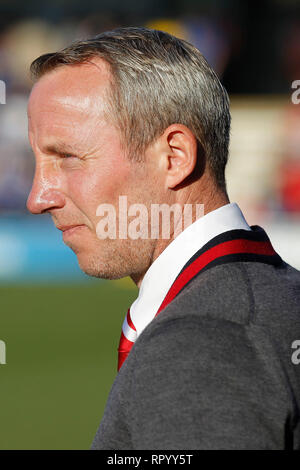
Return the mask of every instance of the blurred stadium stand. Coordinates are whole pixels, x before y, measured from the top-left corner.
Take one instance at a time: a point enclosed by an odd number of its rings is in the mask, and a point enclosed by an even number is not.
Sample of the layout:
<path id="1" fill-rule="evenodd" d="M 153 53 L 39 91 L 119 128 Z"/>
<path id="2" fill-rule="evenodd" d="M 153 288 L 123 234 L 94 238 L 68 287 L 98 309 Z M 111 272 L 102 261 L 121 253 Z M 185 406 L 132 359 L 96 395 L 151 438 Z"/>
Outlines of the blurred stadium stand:
<path id="1" fill-rule="evenodd" d="M 26 212 L 26 201 L 30 188 L 34 170 L 34 159 L 27 140 L 26 106 L 30 89 L 29 66 L 32 60 L 42 53 L 57 50 L 75 39 L 86 37 L 122 25 L 142 25 L 167 31 L 190 41 L 198 47 L 217 71 L 231 96 L 233 121 L 230 160 L 227 171 L 229 195 L 240 204 L 251 224 L 258 223 L 268 229 L 280 253 L 293 265 L 300 268 L 300 253 L 296 245 L 300 223 L 300 106 L 291 103 L 291 82 L 300 78 L 300 26 L 298 1 L 262 0 L 257 8 L 257 2 L 228 0 L 214 1 L 156 1 L 142 2 L 135 0 L 124 2 L 117 0 L 90 1 L 85 2 L 60 0 L 49 2 L 2 0 L 0 7 L 0 79 L 5 82 L 7 90 L 6 104 L 0 105 L 0 282 L 22 281 L 30 279 L 48 282 L 57 278 L 69 280 L 86 280 L 86 276 L 81 274 L 73 253 L 62 244 L 61 237 L 46 216 L 30 217 Z"/>

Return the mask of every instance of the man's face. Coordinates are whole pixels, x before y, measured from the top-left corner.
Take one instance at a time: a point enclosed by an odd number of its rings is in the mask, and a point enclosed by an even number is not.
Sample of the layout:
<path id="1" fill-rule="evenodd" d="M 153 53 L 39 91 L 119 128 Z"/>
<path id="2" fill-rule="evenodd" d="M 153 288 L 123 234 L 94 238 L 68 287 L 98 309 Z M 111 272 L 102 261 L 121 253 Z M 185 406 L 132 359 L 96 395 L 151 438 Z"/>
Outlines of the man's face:
<path id="1" fill-rule="evenodd" d="M 147 165 L 130 161 L 122 150 L 118 131 L 105 117 L 106 93 L 109 82 L 110 73 L 105 62 L 97 58 L 93 63 L 71 66 L 62 66 L 41 77 L 32 90 L 28 107 L 29 129 L 29 139 L 36 158 L 36 169 L 32 189 L 27 202 L 28 210 L 34 213 L 50 212 L 56 226 L 63 231 L 64 242 L 76 253 L 80 267 L 88 274 L 106 278 L 116 278 L 144 271 L 150 263 L 153 241 L 139 240 L 99 239 L 95 230 L 100 217 L 96 215 L 97 206 L 106 203 L 114 205 L 118 216 L 119 195 L 126 195 L 129 203 L 149 203 L 152 191 Z M 149 192 L 144 190 L 149 187 Z"/>

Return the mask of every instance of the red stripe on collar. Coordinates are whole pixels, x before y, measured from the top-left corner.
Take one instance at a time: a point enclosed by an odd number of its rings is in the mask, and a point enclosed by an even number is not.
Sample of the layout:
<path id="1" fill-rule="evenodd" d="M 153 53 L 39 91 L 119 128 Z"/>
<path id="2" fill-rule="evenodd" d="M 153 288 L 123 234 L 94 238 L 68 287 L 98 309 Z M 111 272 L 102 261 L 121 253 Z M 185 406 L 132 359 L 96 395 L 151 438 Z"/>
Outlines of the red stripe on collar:
<path id="1" fill-rule="evenodd" d="M 213 262 L 213 266 L 226 262 L 226 256 L 231 255 L 238 255 L 235 257 L 230 256 L 227 262 L 234 262 L 243 260 L 239 255 L 257 255 L 248 261 L 265 262 L 269 264 L 274 264 L 271 258 L 268 260 L 264 257 L 273 257 L 277 259 L 278 257 L 269 240 L 267 241 L 260 241 L 250 240 L 243 238 L 239 238 L 240 239 L 226 241 L 222 243 L 217 244 L 206 251 L 200 250 L 200 254 L 192 263 L 188 263 L 178 276 L 172 285 L 157 312 L 156 316 L 166 307 L 193 278 L 206 268 Z"/>

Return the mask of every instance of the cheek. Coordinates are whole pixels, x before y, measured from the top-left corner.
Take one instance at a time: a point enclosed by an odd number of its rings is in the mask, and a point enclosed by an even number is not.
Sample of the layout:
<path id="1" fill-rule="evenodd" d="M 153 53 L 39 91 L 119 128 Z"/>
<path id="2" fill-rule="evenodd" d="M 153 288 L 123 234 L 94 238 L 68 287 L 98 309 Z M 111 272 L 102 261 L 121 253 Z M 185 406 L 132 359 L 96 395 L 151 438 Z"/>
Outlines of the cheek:
<path id="1" fill-rule="evenodd" d="M 131 185 L 131 173 L 128 168 L 123 166 L 119 163 L 114 165 L 112 164 L 100 167 L 93 165 L 88 168 L 72 171 L 66 177 L 67 189 L 68 195 L 74 204 L 92 220 L 96 218 L 96 210 L 100 203 L 109 203 L 115 205 L 117 209 L 119 195 L 127 195 Z"/>

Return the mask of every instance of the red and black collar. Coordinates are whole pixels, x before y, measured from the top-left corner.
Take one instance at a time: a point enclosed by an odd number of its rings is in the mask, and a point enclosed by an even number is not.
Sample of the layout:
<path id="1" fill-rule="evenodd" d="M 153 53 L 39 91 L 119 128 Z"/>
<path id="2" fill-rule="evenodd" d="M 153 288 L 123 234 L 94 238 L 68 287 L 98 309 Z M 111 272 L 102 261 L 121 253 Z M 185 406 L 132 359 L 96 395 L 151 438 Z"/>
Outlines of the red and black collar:
<path id="1" fill-rule="evenodd" d="M 211 268 L 225 263 L 242 262 L 257 262 L 271 265 L 278 266 L 282 263 L 282 259 L 275 251 L 265 231 L 260 226 L 251 226 L 251 230 L 243 230 L 241 229 L 228 231 L 221 234 L 212 239 L 193 255 L 183 268 L 173 283 L 156 314 L 157 315 L 197 276 Z"/>

